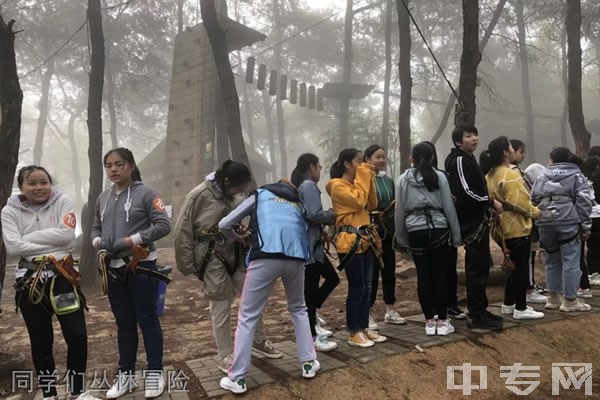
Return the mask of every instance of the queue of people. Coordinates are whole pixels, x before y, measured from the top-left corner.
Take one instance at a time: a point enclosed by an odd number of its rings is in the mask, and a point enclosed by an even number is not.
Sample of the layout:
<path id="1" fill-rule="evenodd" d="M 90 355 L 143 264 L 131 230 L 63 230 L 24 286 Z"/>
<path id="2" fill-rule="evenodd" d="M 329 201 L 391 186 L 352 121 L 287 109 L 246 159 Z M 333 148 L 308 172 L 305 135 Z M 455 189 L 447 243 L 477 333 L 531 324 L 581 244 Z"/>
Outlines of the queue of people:
<path id="1" fill-rule="evenodd" d="M 445 171 L 439 170 L 435 146 L 429 142 L 416 143 L 411 152 L 412 167 L 403 172 L 396 182 L 386 174 L 386 149 L 376 144 L 363 151 L 351 148 L 342 150 L 330 170 L 330 179 L 325 186 L 333 207 L 325 210 L 318 185 L 323 167 L 316 154 L 301 154 L 291 177 L 267 185 L 244 197 L 252 177 L 247 165 L 228 160 L 186 196 L 174 226 L 176 264 L 184 275 L 195 275 L 207 300 L 222 377 L 221 387 L 234 393 L 244 393 L 252 353 L 275 359 L 283 355 L 264 334 L 263 313 L 275 281 L 282 280 L 296 339 L 301 376 L 312 379 L 320 369 L 317 352 L 334 351 L 338 345 L 317 314 L 340 282 L 335 266 L 347 279 L 346 310 L 347 344 L 367 348 L 386 341 L 371 310 L 377 301 L 380 276 L 385 311 L 381 323 L 399 325 L 407 323 L 396 308 L 396 252 L 410 253 L 416 265 L 418 298 L 425 318 L 425 334 L 445 336 L 456 331 L 450 320 L 467 318 L 468 329 L 502 329 L 504 317 L 489 312 L 486 291 L 491 261 L 490 236 L 503 250 L 507 271 L 502 315 L 518 319 L 541 319 L 545 315 L 527 304 L 545 302 L 545 308 L 569 312 L 583 312 L 592 309 L 583 299 L 591 297 L 590 285 L 600 283 L 600 265 L 595 244 L 600 240 L 600 147 L 585 162 L 565 148 L 553 149 L 548 167 L 534 163 L 523 171 L 519 166 L 525 156 L 524 143 L 501 136 L 491 141 L 478 163 L 473 155 L 479 144 L 479 131 L 473 126 L 457 126 L 452 133 L 453 148 L 445 161 Z M 155 242 L 172 230 L 161 195 L 143 183 L 132 152 L 118 147 L 104 155 L 105 172 L 112 185 L 98 197 L 93 209 L 92 244 L 98 251 L 103 290 L 107 294 L 117 327 L 118 375 L 105 397 L 114 400 L 134 389 L 139 327 L 143 338 L 147 365 L 144 381 L 146 398 L 158 398 L 165 390 L 163 371 L 163 335 L 155 303 L 159 282 L 166 279 L 158 269 Z M 72 372 L 71 399 L 95 400 L 83 387 L 87 361 L 86 301 L 80 287 L 79 269 L 73 259 L 76 219 L 71 200 L 53 188 L 51 175 L 41 166 L 29 166 L 19 170 L 17 181 L 21 194 L 11 197 L 2 211 L 3 238 L 9 255 L 21 257 L 16 272 L 16 307 L 21 310 L 30 338 L 32 359 L 40 381 L 43 371 L 54 371 L 52 317 L 57 315 L 68 348 L 67 367 Z M 457 247 L 465 247 L 466 313 L 457 306 Z M 547 297 L 534 280 L 537 242 L 543 251 Z M 232 334 L 231 313 L 235 296 L 241 296 L 236 329 Z M 55 385 L 44 385 L 43 400 L 57 399 Z M 335 255 L 326 250 L 335 246 Z M 56 375 L 43 378 L 56 381 Z"/>

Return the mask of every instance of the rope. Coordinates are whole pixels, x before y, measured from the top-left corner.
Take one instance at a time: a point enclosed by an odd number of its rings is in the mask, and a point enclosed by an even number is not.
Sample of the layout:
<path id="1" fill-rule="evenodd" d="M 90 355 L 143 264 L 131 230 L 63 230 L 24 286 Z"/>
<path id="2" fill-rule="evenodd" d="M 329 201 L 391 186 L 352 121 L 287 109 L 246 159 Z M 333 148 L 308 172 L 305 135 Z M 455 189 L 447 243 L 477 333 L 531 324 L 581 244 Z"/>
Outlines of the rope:
<path id="1" fill-rule="evenodd" d="M 401 0 L 401 1 L 409 16 L 427 48 L 429 52 L 436 64 L 446 82 L 450 88 L 455 98 L 458 103 L 462 112 L 464 110 L 464 106 L 459 98 L 459 96 L 451 83 L 447 77 L 441 65 L 437 59 L 433 51 L 424 35 L 421 30 L 410 10 L 405 0 Z"/>

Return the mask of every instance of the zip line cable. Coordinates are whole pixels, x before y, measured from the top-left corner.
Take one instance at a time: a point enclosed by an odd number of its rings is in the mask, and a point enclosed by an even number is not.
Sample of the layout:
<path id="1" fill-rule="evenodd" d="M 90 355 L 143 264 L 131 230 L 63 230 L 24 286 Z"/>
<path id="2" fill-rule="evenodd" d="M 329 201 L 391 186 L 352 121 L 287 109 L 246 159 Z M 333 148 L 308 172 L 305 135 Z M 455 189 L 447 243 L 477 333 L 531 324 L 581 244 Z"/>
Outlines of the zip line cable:
<path id="1" fill-rule="evenodd" d="M 435 62 L 437 66 L 451 90 L 462 112 L 464 110 L 464 106 L 459 98 L 458 94 L 449 80 L 446 75 L 441 65 L 437 59 L 433 51 L 412 14 L 405 0 L 401 0 L 401 1 L 409 16 L 427 48 L 430 54 Z"/>
<path id="2" fill-rule="evenodd" d="M 87 18 L 82 25 L 59 47 L 54 53 L 47 58 L 40 64 L 25 74 L 21 79 L 24 79 L 41 68 L 60 52 L 87 24 Z"/>
<path id="3" fill-rule="evenodd" d="M 296 37 L 305 32 L 319 25 L 336 16 L 341 13 L 346 11 L 346 8 L 339 10 L 336 12 L 301 30 L 282 40 L 254 54 L 249 57 L 256 57 L 268 51 L 281 44 L 290 40 L 295 37 Z M 364 0 L 357 0 L 352 4 L 355 5 Z M 242 63 L 238 63 L 234 65 L 231 67 L 234 68 Z"/>

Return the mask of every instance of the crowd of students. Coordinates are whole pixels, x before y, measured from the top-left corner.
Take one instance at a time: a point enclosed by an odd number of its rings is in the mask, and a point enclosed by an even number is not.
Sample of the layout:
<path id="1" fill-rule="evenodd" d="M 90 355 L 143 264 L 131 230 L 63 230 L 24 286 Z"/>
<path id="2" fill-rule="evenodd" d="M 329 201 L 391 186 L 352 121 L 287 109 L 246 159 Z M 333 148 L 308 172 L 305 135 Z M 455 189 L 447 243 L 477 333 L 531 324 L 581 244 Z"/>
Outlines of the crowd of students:
<path id="1" fill-rule="evenodd" d="M 419 301 L 425 318 L 426 335 L 449 335 L 456 331 L 450 320 L 468 318 L 468 328 L 502 329 L 503 317 L 489 312 L 486 291 L 491 262 L 490 237 L 505 251 L 507 270 L 502 314 L 517 319 L 537 319 L 545 316 L 526 304 L 545 303 L 545 308 L 571 312 L 589 311 L 590 285 L 600 284 L 600 204 L 600 147 L 594 147 L 585 162 L 562 146 L 551 151 L 549 165 L 533 164 L 521 171 L 526 149 L 522 141 L 501 136 L 491 141 L 477 163 L 474 154 L 480 142 L 475 126 L 457 126 L 452 133 L 453 148 L 445 160 L 445 172 L 439 169 L 435 146 L 429 142 L 416 143 L 411 152 L 412 166 L 395 181 L 386 174 L 386 149 L 375 144 L 364 150 L 344 149 L 330 168 L 330 179 L 325 186 L 333 207 L 324 210 L 319 186 L 323 166 L 316 155 L 307 153 L 299 157 L 291 178 L 266 185 L 243 198 L 252 179 L 248 166 L 228 160 L 186 196 L 174 227 L 176 263 L 183 275 L 195 275 L 208 302 L 222 377 L 221 387 L 234 393 L 244 393 L 252 352 L 274 359 L 283 355 L 265 335 L 262 316 L 274 284 L 281 278 L 294 330 L 302 377 L 313 378 L 320 369 L 317 352 L 333 351 L 338 345 L 318 314 L 340 281 L 334 262 L 347 279 L 346 308 L 347 344 L 367 348 L 386 341 L 371 310 L 376 301 L 380 277 L 385 309 L 383 324 L 407 324 L 396 308 L 396 252 L 410 252 L 416 266 Z M 118 375 L 105 397 L 114 400 L 136 388 L 135 371 L 139 325 L 146 350 L 145 398 L 156 398 L 164 392 L 163 337 L 155 303 L 159 281 L 166 278 L 157 270 L 155 241 L 170 233 L 171 225 L 162 200 L 155 190 L 144 185 L 131 151 L 117 147 L 103 156 L 106 173 L 112 184 L 91 207 L 96 217 L 91 233 L 93 246 L 98 250 L 100 270 L 117 326 Z M 44 371 L 54 371 L 52 317 L 56 313 L 68 348 L 67 367 L 72 375 L 71 399 L 92 400 L 96 398 L 83 389 L 87 357 L 86 302 L 79 286 L 79 271 L 72 258 L 75 239 L 75 213 L 68 197 L 52 188 L 52 176 L 41 166 L 30 166 L 20 169 L 17 180 L 21 194 L 11 197 L 2 211 L 3 238 L 9 255 L 21 257 L 16 272 L 16 302 L 29 332 L 33 364 L 40 380 Z M 466 314 L 457 304 L 457 247 L 465 248 Z M 546 290 L 536 285 L 533 270 L 540 248 L 544 258 Z M 231 314 L 235 296 L 240 296 L 237 328 L 232 339 Z M 56 385 L 44 384 L 43 400 L 57 399 Z M 57 376 L 43 375 L 52 384 Z M 334 245 L 335 255 L 325 250 Z"/>

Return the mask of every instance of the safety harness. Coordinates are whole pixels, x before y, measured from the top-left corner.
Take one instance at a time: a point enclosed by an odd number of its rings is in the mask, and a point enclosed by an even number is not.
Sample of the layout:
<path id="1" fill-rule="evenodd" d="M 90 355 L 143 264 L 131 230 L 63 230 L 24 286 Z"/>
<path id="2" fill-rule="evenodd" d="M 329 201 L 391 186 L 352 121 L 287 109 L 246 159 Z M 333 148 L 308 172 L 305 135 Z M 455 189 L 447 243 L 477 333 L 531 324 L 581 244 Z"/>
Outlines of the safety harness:
<path id="1" fill-rule="evenodd" d="M 377 229 L 377 226 L 373 224 L 368 225 L 362 225 L 357 227 L 351 226 L 341 226 L 336 229 L 336 233 L 347 233 L 356 235 L 350 250 L 339 263 L 338 270 L 343 270 L 348 262 L 352 259 L 357 252 L 363 239 L 367 242 L 368 247 L 364 252 L 372 251 L 376 257 L 381 268 L 384 269 L 384 264 L 382 258 L 382 254 L 378 244 L 382 242 Z"/>
<path id="2" fill-rule="evenodd" d="M 371 222 L 377 226 L 379 230 L 382 241 L 384 240 L 390 232 L 393 236 L 394 229 L 393 228 L 395 222 L 394 219 L 394 214 L 396 202 L 397 201 L 393 200 L 388 207 L 381 211 L 371 211 L 369 214 L 371 218 Z"/>
<path id="3" fill-rule="evenodd" d="M 168 284 L 171 282 L 171 278 L 155 270 L 139 266 L 139 262 L 148 257 L 150 252 L 147 246 L 136 245 L 132 249 L 132 253 L 131 257 L 124 257 L 120 258 L 127 264 L 122 268 L 109 268 L 110 260 L 115 258 L 105 249 L 98 251 L 99 271 L 102 281 L 101 290 L 105 296 L 108 292 L 108 283 L 109 277 L 114 281 L 118 283 L 127 283 L 131 275 L 135 274 L 158 280 Z"/>
<path id="4" fill-rule="evenodd" d="M 434 226 L 432 211 L 438 211 L 443 212 L 443 209 L 429 206 L 424 206 L 405 211 L 405 217 L 410 215 L 421 216 L 425 216 L 428 234 L 428 246 L 420 248 L 409 246 L 410 253 L 414 255 L 424 255 L 448 243 L 450 239 L 450 234 L 447 230 L 443 235 L 436 239 L 434 239 L 435 224 Z"/>
<path id="5" fill-rule="evenodd" d="M 551 248 L 540 241 L 540 247 L 547 253 L 554 253 L 558 252 L 563 244 L 566 244 L 578 239 L 582 233 L 580 228 L 574 235 L 567 238 L 560 240 L 556 240 L 556 247 Z M 574 203 L 574 199 L 570 196 L 566 195 L 549 195 L 541 198 L 540 201 L 545 200 L 552 202 Z"/>
<path id="6" fill-rule="evenodd" d="M 197 242 L 208 242 L 208 245 L 203 255 L 200 266 L 197 271 L 197 275 L 199 279 L 204 280 L 204 276 L 207 266 L 215 256 L 223 265 L 230 276 L 233 276 L 239 264 L 242 251 L 241 245 L 238 243 L 234 243 L 234 264 L 232 265 L 228 262 L 221 252 L 214 249 L 217 244 L 221 245 L 225 243 L 225 239 L 219 231 L 218 227 L 214 227 L 211 229 L 205 230 L 199 235 L 195 235 L 194 240 Z M 239 225 L 235 230 L 237 234 L 242 235 L 246 233 L 247 229 Z"/>

